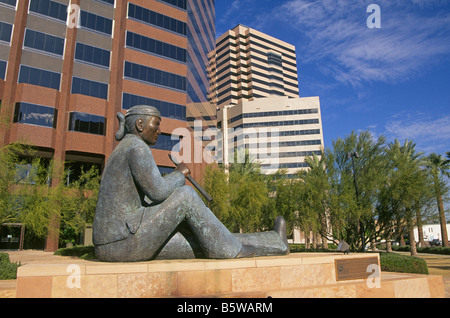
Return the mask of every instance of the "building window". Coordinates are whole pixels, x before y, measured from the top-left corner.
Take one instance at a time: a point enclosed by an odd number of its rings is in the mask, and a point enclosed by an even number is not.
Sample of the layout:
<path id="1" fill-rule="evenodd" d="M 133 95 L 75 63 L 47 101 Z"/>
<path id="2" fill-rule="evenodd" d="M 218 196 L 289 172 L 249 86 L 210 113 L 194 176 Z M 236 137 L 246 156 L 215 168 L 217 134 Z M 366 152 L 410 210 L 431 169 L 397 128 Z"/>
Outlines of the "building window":
<path id="1" fill-rule="evenodd" d="M 109 51 L 77 42 L 76 44 L 75 59 L 81 61 L 87 62 L 109 68 L 110 62 L 110 51 Z"/>
<path id="2" fill-rule="evenodd" d="M 186 23 L 178 20 L 144 8 L 131 3 L 129 3 L 128 13 L 128 17 L 141 21 L 145 23 L 159 27 L 182 35 L 186 36 L 187 32 L 187 27 Z"/>
<path id="3" fill-rule="evenodd" d="M 26 124 L 40 126 L 45 127 L 56 128 L 57 111 L 55 108 L 27 103 L 22 102 L 18 102 L 15 106 L 15 110 L 13 122 L 16 123 Z"/>
<path id="4" fill-rule="evenodd" d="M 49 0 L 30 0 L 29 11 L 38 13 L 47 16 L 66 22 L 67 18 L 67 5 L 56 2 Z"/>
<path id="5" fill-rule="evenodd" d="M 186 10 L 187 8 L 187 0 L 159 0 L 161 1 L 169 4 L 176 7 Z"/>
<path id="6" fill-rule="evenodd" d="M 182 76 L 152 68 L 137 64 L 126 61 L 124 71 L 124 75 L 126 78 L 133 79 L 149 83 L 163 86 L 172 89 L 180 90 L 186 92 L 186 78 Z"/>
<path id="7" fill-rule="evenodd" d="M 180 137 L 175 137 L 175 140 L 172 140 L 172 135 L 162 134 L 158 137 L 158 139 L 157 143 L 151 148 L 162 150 L 178 152 L 180 151 L 179 146 L 180 141 Z"/>
<path id="8" fill-rule="evenodd" d="M 158 55 L 185 63 L 186 63 L 186 50 L 182 48 L 163 42 L 150 38 L 128 31 L 126 37 L 126 43 L 127 47 L 133 48 Z"/>
<path id="9" fill-rule="evenodd" d="M 162 117 L 164 117 L 184 121 L 186 121 L 186 106 L 172 103 L 145 97 L 134 95 L 126 93 L 123 93 L 122 102 L 122 109 L 129 109 L 134 106 L 139 105 L 145 105 L 157 107 L 160 112 Z"/>
<path id="10" fill-rule="evenodd" d="M 6 42 L 10 43 L 12 30 L 12 26 L 13 25 L 2 22 L 0 22 L 0 40 Z"/>
<path id="11" fill-rule="evenodd" d="M 85 113 L 77 112 L 70 112 L 69 125 L 68 131 L 73 131 L 86 133 L 100 135 L 106 135 L 106 119 L 103 117 Z"/>
<path id="12" fill-rule="evenodd" d="M 267 55 L 268 66 L 269 65 L 273 65 L 282 68 L 282 58 L 281 54 L 276 53 L 272 52 L 268 52 Z"/>
<path id="13" fill-rule="evenodd" d="M 15 8 L 16 6 L 16 0 L 0 0 L 0 3 L 3 3 L 14 6 Z"/>
<path id="14" fill-rule="evenodd" d="M 39 69 L 23 65 L 21 65 L 20 68 L 19 80 L 17 81 L 20 83 L 26 83 L 50 88 L 54 89 L 59 90 L 60 86 L 61 74 L 41 69 Z"/>
<path id="15" fill-rule="evenodd" d="M 114 6 L 114 0 L 96 0 L 98 1 L 106 3 Z"/>
<path id="16" fill-rule="evenodd" d="M 164 176 L 170 174 L 175 171 L 175 168 L 169 167 L 158 166 L 158 168 L 162 176 Z"/>
<path id="17" fill-rule="evenodd" d="M 26 47 L 43 51 L 50 53 L 56 54 L 62 56 L 64 51 L 64 38 L 61 38 L 29 29 L 27 29 L 25 34 L 24 45 Z"/>
<path id="18" fill-rule="evenodd" d="M 104 17 L 93 14 L 89 12 L 83 11 L 81 11 L 81 14 L 80 25 L 86 28 L 99 32 L 110 35 L 112 34 L 112 20 Z"/>
<path id="19" fill-rule="evenodd" d="M 4 81 L 6 73 L 7 63 L 6 61 L 1 61 L 0 59 L 0 79 L 3 79 Z"/>
<path id="20" fill-rule="evenodd" d="M 80 94 L 89 96 L 103 99 L 107 99 L 108 93 L 108 84 L 93 81 L 76 77 L 73 77 L 72 85 L 72 89 L 71 94 Z"/>

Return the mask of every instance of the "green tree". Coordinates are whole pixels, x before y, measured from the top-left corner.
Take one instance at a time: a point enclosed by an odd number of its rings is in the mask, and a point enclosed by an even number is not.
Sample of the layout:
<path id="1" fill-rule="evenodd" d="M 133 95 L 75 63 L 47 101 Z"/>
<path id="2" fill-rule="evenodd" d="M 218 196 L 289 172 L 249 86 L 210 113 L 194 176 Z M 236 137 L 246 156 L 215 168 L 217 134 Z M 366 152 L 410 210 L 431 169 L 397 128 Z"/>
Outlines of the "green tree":
<path id="1" fill-rule="evenodd" d="M 18 203 L 14 192 L 16 191 L 18 180 L 17 168 L 21 166 L 22 162 L 19 157 L 33 151 L 27 146 L 19 144 L 10 144 L 0 148 L 0 166 L 2 167 L 0 170 L 0 224 L 5 223 L 18 222 Z"/>
<path id="2" fill-rule="evenodd" d="M 409 235 L 411 254 L 415 256 L 417 252 L 414 234 L 414 226 L 421 223 L 420 211 L 423 209 L 425 202 L 423 199 L 428 185 L 426 174 L 421 168 L 421 159 L 422 153 L 415 152 L 415 144 L 411 141 L 406 140 L 402 146 L 398 140 L 388 145 L 387 156 L 390 163 L 387 183 L 389 188 L 390 198 L 391 202 L 396 209 L 392 209 L 397 220 L 405 220 L 406 224 L 406 233 Z"/>
<path id="3" fill-rule="evenodd" d="M 437 203 L 439 215 L 439 219 L 441 228 L 442 241 L 444 247 L 449 247 L 448 236 L 447 232 L 445 215 L 444 204 L 444 200 L 445 196 L 449 193 L 449 188 L 446 183 L 443 177 L 450 177 L 450 160 L 445 160 L 442 156 L 435 153 L 432 153 L 425 159 L 424 166 L 428 169 L 433 179 L 434 188 L 433 186 L 434 193 Z"/>
<path id="4" fill-rule="evenodd" d="M 68 186 L 64 187 L 64 195 L 61 202 L 61 210 L 60 239 L 68 241 L 72 241 L 74 237 L 84 230 L 87 225 L 93 223 L 96 207 L 100 181 L 100 175 L 98 170 L 94 165 L 88 170 L 86 171 L 82 168 L 80 177 Z"/>
<path id="5" fill-rule="evenodd" d="M 300 173 L 300 177 L 304 183 L 303 188 L 304 193 L 303 197 L 305 200 L 303 206 L 305 210 L 309 211 L 311 221 L 314 220 L 314 223 L 310 222 L 312 228 L 316 230 L 322 239 L 322 249 L 328 249 L 328 240 L 330 237 L 328 231 L 328 226 L 330 205 L 329 200 L 330 185 L 326 167 L 326 158 L 324 152 L 318 157 L 315 153 L 312 157 L 305 158 L 305 162 L 309 165 L 309 169 Z"/>
<path id="6" fill-rule="evenodd" d="M 210 207 L 213 212 L 231 232 L 254 232 L 264 229 L 263 222 L 264 214 L 267 210 L 266 208 L 269 202 L 269 190 L 265 178 L 261 173 L 260 166 L 247 151 L 243 152 L 236 152 L 235 156 L 242 156 L 226 169 L 222 166 L 213 167 L 208 167 L 204 180 L 204 185 L 205 189 L 215 200 L 210 203 Z"/>
<path id="7" fill-rule="evenodd" d="M 333 198 L 332 208 L 338 210 L 341 221 L 339 225 L 338 238 L 347 240 L 353 250 L 357 248 L 364 250 L 367 243 L 373 239 L 377 232 L 376 215 L 377 196 L 380 185 L 385 182 L 385 161 L 384 157 L 385 139 L 382 135 L 377 139 L 368 131 L 358 133 L 353 132 L 344 139 L 339 138 L 333 142 L 333 161 L 328 169 L 334 173 L 332 184 L 334 188 L 333 193 L 334 197 L 339 196 L 339 203 Z M 357 158 L 353 158 L 348 154 L 357 154 Z"/>

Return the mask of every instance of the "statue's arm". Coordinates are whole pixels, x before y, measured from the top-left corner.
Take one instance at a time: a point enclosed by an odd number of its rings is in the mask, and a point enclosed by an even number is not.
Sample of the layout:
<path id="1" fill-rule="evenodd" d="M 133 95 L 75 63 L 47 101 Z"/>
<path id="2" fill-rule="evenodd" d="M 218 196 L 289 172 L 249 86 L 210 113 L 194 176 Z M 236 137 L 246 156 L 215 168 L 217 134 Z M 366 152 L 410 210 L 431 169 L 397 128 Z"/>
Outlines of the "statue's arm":
<path id="1" fill-rule="evenodd" d="M 150 200 L 157 203 L 165 200 L 178 188 L 185 184 L 185 177 L 182 172 L 176 171 L 164 177 L 162 177 L 154 160 L 151 150 L 147 147 L 137 147 L 129 154 L 131 154 L 129 163 L 133 177 L 138 186 Z"/>

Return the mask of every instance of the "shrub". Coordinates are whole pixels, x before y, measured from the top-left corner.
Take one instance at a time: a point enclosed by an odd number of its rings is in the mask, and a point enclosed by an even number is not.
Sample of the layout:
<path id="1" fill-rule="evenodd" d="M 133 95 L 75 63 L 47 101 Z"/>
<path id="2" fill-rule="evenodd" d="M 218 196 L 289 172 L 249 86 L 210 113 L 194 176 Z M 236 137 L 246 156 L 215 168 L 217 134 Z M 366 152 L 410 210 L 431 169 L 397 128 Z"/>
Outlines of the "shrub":
<path id="1" fill-rule="evenodd" d="M 20 263 L 16 262 L 11 262 L 9 258 L 9 254 L 5 253 L 0 253 L 0 280 L 7 280 L 16 279 L 17 277 L 17 269 L 20 265 Z"/>
<path id="2" fill-rule="evenodd" d="M 380 263 L 382 271 L 391 272 L 411 273 L 424 274 L 428 274 L 428 268 L 425 260 L 420 258 L 407 255 L 402 255 L 393 253 L 381 252 L 380 255 Z"/>

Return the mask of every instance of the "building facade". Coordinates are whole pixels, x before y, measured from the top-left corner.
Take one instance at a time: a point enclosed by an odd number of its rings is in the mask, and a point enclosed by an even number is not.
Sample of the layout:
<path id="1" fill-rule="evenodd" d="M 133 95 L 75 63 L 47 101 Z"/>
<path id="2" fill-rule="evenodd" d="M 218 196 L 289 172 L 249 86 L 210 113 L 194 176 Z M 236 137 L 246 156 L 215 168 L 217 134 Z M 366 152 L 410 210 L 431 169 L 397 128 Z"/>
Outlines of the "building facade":
<path id="1" fill-rule="evenodd" d="M 296 55 L 294 46 L 285 42 L 253 29 L 242 25 L 238 25 L 221 36 L 216 41 L 216 76 L 212 86 L 217 91 L 217 103 L 219 107 L 231 104 L 237 104 L 240 100 L 276 96 L 299 97 Z"/>
<path id="2" fill-rule="evenodd" d="M 285 169 L 288 175 L 294 175 L 300 170 L 308 167 L 305 161 L 306 157 L 316 155 L 320 156 L 324 145 L 320 103 L 319 97 L 293 98 L 283 97 L 258 98 L 251 101 L 242 100 L 236 105 L 225 106 L 218 113 L 218 126 L 223 130 L 223 150 L 219 152 L 219 156 L 225 164 L 238 161 L 243 159 L 235 156 L 242 155 L 243 149 L 248 149 L 252 159 L 260 163 L 263 174 L 272 174 L 281 169 Z"/>
<path id="3" fill-rule="evenodd" d="M 162 172 L 170 172 L 174 167 L 167 155 L 178 142 L 178 136 L 172 136 L 173 130 L 187 126 L 187 107 L 198 116 L 208 116 L 207 112 L 196 112 L 195 106 L 208 105 L 208 54 L 214 49 L 215 33 L 215 17 L 214 0 L 0 0 L 0 91 L 2 127 L 0 131 L 0 145 L 16 142 L 25 142 L 36 147 L 41 157 L 64 161 L 71 170 L 71 177 L 75 179 L 82 166 L 97 165 L 101 170 L 117 143 L 113 138 L 118 128 L 117 112 L 124 112 L 134 105 L 145 104 L 156 106 L 162 113 L 162 133 L 153 151 L 156 162 Z M 194 176 L 200 170 L 191 165 Z"/>

